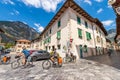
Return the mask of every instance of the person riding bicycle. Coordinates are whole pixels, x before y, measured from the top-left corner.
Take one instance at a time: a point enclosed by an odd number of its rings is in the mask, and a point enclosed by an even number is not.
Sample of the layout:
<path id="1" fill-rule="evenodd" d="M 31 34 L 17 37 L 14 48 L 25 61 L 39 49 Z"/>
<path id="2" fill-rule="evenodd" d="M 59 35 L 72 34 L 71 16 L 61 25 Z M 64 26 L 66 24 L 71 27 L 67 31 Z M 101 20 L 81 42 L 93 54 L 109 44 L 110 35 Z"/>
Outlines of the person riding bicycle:
<path id="1" fill-rule="evenodd" d="M 25 65 L 27 60 L 30 55 L 30 53 L 26 48 L 26 47 L 21 48 L 23 49 L 22 52 L 21 52 L 23 57 L 22 61 L 23 65 Z"/>
<path id="2" fill-rule="evenodd" d="M 53 52 L 51 59 L 54 65 L 55 63 L 55 59 L 57 59 L 58 60 L 60 56 L 59 57 L 59 53 L 57 53 L 56 48 Z"/>

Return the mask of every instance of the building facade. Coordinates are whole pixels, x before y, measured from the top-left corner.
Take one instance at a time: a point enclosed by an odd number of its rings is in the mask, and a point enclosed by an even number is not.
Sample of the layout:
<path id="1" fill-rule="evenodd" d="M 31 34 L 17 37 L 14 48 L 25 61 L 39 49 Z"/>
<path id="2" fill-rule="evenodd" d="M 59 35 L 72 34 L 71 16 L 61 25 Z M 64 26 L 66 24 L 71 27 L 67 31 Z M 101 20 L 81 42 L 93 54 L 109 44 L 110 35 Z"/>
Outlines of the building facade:
<path id="1" fill-rule="evenodd" d="M 39 40 L 35 41 L 35 39 L 32 43 L 32 45 L 39 45 L 39 49 L 47 49 L 45 50 L 50 51 L 52 48 L 54 51 L 55 47 L 59 53 L 63 58 L 68 49 L 70 49 L 73 54 L 77 56 L 77 59 L 84 57 L 86 57 L 94 55 L 99 55 L 105 53 L 106 45 L 106 40 L 105 35 L 106 37 L 107 33 L 102 24 L 98 19 L 94 18 L 93 18 L 86 12 L 80 7 L 72 0 L 67 0 L 58 12 L 53 18 L 45 29 L 41 34 L 39 38 Z"/>
<path id="2" fill-rule="evenodd" d="M 15 52 L 20 52 L 24 49 L 21 48 L 25 47 L 26 49 L 30 49 L 30 41 L 25 39 L 19 39 L 21 40 L 17 40 L 16 43 L 15 48 Z"/>

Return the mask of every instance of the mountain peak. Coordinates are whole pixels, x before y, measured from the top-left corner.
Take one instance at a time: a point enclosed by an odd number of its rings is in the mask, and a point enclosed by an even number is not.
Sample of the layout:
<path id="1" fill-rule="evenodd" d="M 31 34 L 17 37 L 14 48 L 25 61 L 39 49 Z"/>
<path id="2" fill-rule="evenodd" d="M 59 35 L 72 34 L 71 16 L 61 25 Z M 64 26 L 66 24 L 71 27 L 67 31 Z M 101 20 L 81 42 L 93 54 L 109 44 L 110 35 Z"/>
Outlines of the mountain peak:
<path id="1" fill-rule="evenodd" d="M 39 35 L 37 31 L 30 27 L 29 26 L 29 25 L 22 23 L 24 22 L 18 21 L 0 21 L 0 27 L 6 32 L 4 34 L 0 34 L 1 35 L 3 39 L 2 38 L 2 42 L 6 42 L 4 43 L 9 42 L 13 42 L 17 39 L 22 39 L 20 38 L 24 39 L 31 40 L 37 37 L 39 36 L 37 35 Z"/>

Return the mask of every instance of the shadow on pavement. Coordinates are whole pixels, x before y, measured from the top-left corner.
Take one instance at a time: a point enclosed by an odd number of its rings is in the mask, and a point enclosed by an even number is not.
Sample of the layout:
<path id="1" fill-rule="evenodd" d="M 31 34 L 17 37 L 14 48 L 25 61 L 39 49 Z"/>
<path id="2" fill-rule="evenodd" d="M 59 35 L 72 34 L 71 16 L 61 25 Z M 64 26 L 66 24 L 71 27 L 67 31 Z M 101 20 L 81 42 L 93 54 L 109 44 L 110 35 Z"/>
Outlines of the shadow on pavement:
<path id="1" fill-rule="evenodd" d="M 114 67 L 118 69 L 120 69 L 120 52 L 114 52 L 110 55 L 112 56 L 108 56 L 108 54 L 105 54 L 97 56 L 93 56 L 85 58 L 84 59 L 95 61 L 100 63 L 108 65 Z"/>

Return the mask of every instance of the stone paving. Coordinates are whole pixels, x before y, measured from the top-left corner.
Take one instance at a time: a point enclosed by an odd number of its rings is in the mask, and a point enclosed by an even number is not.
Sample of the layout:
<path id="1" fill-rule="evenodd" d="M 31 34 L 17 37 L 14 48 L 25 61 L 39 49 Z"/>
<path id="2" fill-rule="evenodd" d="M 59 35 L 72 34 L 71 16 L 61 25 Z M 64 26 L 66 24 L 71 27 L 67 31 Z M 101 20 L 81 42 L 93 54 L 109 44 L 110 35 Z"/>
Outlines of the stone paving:
<path id="1" fill-rule="evenodd" d="M 0 65 L 0 80 L 120 80 L 120 70 L 103 64 L 97 63 L 99 62 L 95 62 L 88 60 L 83 59 L 79 60 L 75 63 L 64 64 L 63 67 L 59 68 L 51 68 L 48 70 L 43 70 L 42 67 L 42 61 L 35 62 L 34 64 L 35 66 L 30 68 L 20 69 L 22 68 L 15 69 L 11 69 L 11 66 L 9 65 Z"/>
<path id="2" fill-rule="evenodd" d="M 85 59 L 94 61 L 104 64 L 114 67 L 120 69 L 120 52 L 119 52 L 113 51 L 115 52 L 112 52 L 111 56 L 108 56 L 108 54 L 101 55 L 97 56 L 93 56 L 85 58 Z"/>

